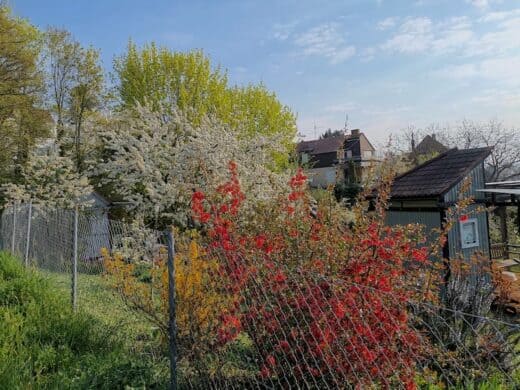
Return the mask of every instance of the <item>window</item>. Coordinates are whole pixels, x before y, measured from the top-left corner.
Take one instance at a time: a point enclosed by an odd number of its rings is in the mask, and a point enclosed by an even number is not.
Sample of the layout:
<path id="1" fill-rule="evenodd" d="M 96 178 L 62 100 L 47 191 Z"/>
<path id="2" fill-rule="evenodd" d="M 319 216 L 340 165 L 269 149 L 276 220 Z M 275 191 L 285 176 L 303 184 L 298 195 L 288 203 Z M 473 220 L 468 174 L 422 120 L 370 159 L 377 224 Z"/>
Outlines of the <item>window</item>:
<path id="1" fill-rule="evenodd" d="M 372 151 L 364 151 L 363 153 L 363 157 L 366 159 L 370 159 L 372 156 Z"/>
<path id="2" fill-rule="evenodd" d="M 461 246 L 464 249 L 479 246 L 478 227 L 478 222 L 476 218 L 468 219 L 460 222 Z"/>
<path id="3" fill-rule="evenodd" d="M 352 157 L 352 152 L 351 150 L 347 150 L 346 153 L 348 159 L 351 159 Z"/>
<path id="4" fill-rule="evenodd" d="M 309 161 L 309 155 L 306 153 L 301 153 L 301 163 L 303 164 L 307 164 Z"/>

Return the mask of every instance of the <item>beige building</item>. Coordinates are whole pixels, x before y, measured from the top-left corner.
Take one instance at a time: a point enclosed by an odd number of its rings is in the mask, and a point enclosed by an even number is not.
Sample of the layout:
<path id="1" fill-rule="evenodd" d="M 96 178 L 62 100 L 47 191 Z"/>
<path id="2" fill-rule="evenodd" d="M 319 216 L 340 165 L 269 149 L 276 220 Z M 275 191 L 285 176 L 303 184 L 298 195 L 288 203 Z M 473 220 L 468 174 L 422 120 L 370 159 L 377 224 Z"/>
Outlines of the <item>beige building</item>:
<path id="1" fill-rule="evenodd" d="M 358 129 L 353 129 L 350 133 L 321 139 L 301 142 L 297 145 L 297 151 L 300 164 L 304 167 L 306 172 L 309 177 L 309 182 L 312 187 L 323 188 L 333 185 L 340 181 L 345 180 L 353 182 L 358 182 L 362 179 L 364 168 L 374 159 L 375 149 L 365 135 Z"/>

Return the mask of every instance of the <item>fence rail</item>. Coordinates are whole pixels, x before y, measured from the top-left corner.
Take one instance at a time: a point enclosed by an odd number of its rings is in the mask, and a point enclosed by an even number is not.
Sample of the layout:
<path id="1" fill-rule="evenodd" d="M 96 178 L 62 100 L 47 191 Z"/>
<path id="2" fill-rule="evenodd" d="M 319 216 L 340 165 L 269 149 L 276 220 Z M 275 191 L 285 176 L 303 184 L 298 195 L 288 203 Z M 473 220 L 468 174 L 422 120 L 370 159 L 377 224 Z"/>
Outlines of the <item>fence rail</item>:
<path id="1" fill-rule="evenodd" d="M 491 245 L 491 255 L 492 259 L 500 260 L 503 259 L 510 259 L 515 260 L 520 263 L 520 245 L 518 245 L 507 243 L 496 243 Z"/>
<path id="2" fill-rule="evenodd" d="M 390 295 L 381 290 L 344 280 L 324 280 L 319 273 L 302 274 L 286 272 L 284 278 L 252 273 L 238 293 L 212 281 L 236 276 L 209 272 L 211 279 L 199 282 L 200 295 L 194 294 L 186 280 L 197 279 L 189 259 L 175 256 L 172 234 L 110 220 L 104 210 L 48 210 L 29 203 L 6 209 L 1 216 L 0 247 L 19 256 L 26 265 L 69 277 L 73 307 L 82 300 L 81 277 L 103 273 L 102 249 L 117 255 L 126 263 L 139 261 L 167 268 L 169 356 L 171 367 L 171 388 L 231 389 L 254 388 L 261 389 L 412 388 L 434 384 L 442 388 L 468 388 L 495 379 L 508 388 L 520 388 L 520 326 L 517 320 L 471 314 L 464 311 L 464 300 L 477 298 L 469 290 L 451 298 L 453 305 L 439 305 Z M 210 248 L 202 248 L 200 256 L 205 261 L 218 263 L 220 268 L 229 266 L 229 256 L 206 258 Z M 189 246 L 189 239 L 180 235 L 174 239 L 181 248 Z M 154 291 L 153 279 L 150 283 L 150 292 L 160 298 L 162 291 Z M 231 294 L 237 299 L 230 304 Z"/>

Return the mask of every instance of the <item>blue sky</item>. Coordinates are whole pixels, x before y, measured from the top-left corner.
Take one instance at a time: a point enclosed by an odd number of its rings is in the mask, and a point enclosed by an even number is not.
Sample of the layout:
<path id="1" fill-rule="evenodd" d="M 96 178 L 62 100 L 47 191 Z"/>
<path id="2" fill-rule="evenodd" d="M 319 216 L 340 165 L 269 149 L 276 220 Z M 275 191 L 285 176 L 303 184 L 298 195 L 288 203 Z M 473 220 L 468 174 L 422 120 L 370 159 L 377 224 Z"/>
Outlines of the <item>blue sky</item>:
<path id="1" fill-rule="evenodd" d="M 392 132 L 409 125 L 424 126 L 432 122 L 453 123 L 464 118 L 479 120 L 498 118 L 508 125 L 520 126 L 520 0 L 257 0 L 170 0 L 73 0 L 11 0 L 10 4 L 16 14 L 27 18 L 41 28 L 51 25 L 66 28 L 85 45 L 91 44 L 101 50 L 105 68 L 110 71 L 114 56 L 124 52 L 129 37 L 139 44 L 154 41 L 175 50 L 202 48 L 215 63 L 228 70 L 231 82 L 240 84 L 263 82 L 297 113 L 299 131 L 311 138 L 329 128 L 342 128 L 348 112 L 350 128 L 360 127 L 373 140 L 382 144 Z"/>

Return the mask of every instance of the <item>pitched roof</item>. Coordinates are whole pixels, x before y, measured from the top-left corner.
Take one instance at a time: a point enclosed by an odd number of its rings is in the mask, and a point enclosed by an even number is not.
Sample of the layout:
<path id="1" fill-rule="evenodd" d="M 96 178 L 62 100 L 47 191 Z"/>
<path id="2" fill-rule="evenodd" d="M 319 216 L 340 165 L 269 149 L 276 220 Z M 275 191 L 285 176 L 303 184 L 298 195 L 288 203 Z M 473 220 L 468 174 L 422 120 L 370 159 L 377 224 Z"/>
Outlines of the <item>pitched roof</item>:
<path id="1" fill-rule="evenodd" d="M 441 153 L 445 152 L 449 149 L 438 141 L 436 139 L 434 135 L 426 135 L 423 139 L 415 148 L 415 154 L 424 154 Z"/>
<path id="2" fill-rule="evenodd" d="M 456 148 L 451 149 L 403 174 L 395 178 L 392 186 L 391 197 L 395 199 L 408 198 L 416 198 L 435 197 L 443 194 L 466 177 L 469 172 L 486 158 L 491 152 L 492 148 L 484 147 L 485 148 L 464 149 L 460 150 Z"/>
<path id="3" fill-rule="evenodd" d="M 297 144 L 297 153 L 303 152 L 307 152 L 311 154 L 318 154 L 335 152 L 340 149 L 346 138 L 345 134 L 340 136 L 326 138 L 317 140 L 303 141 Z"/>

